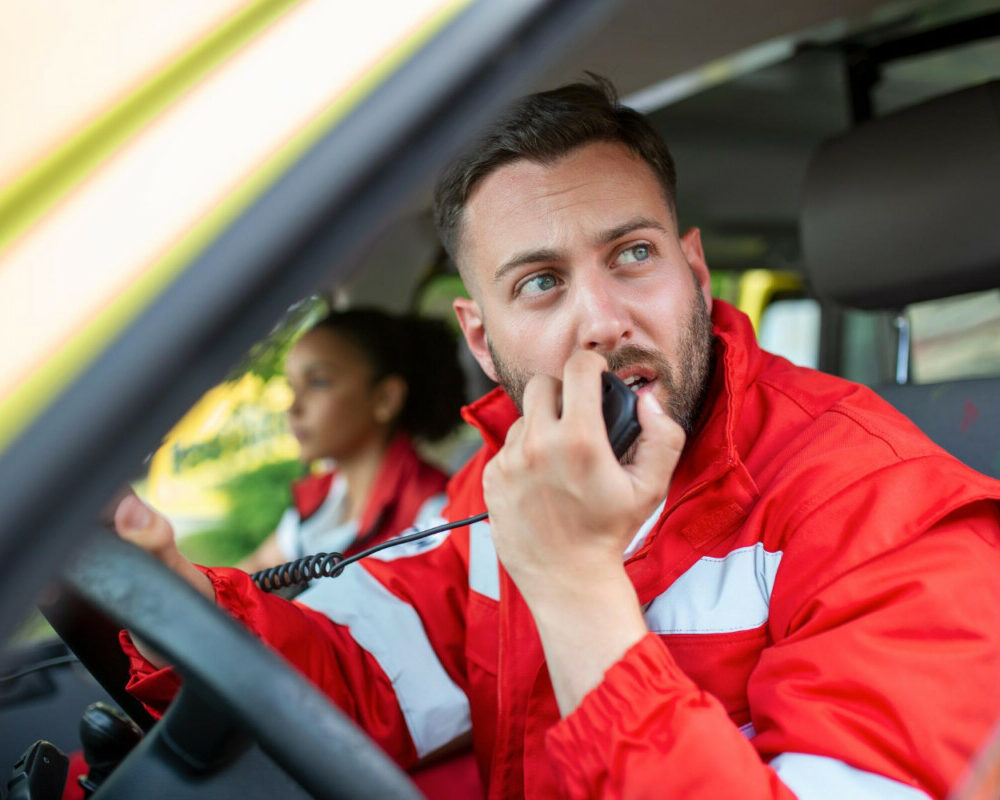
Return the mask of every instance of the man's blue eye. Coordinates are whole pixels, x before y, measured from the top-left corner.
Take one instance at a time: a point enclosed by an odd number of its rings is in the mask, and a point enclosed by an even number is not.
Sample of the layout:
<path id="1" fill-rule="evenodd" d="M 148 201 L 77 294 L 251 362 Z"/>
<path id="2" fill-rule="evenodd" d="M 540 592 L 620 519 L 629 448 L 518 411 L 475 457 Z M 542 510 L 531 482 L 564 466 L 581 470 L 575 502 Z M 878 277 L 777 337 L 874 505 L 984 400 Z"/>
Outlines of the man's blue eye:
<path id="1" fill-rule="evenodd" d="M 531 277 L 521 286 L 520 294 L 541 294 L 555 287 L 556 285 L 556 279 L 553 275 L 545 273 Z"/>
<path id="2" fill-rule="evenodd" d="M 620 253 L 617 259 L 617 263 L 632 263 L 641 262 L 649 259 L 651 255 L 651 251 L 649 245 L 636 245 L 625 250 Z"/>

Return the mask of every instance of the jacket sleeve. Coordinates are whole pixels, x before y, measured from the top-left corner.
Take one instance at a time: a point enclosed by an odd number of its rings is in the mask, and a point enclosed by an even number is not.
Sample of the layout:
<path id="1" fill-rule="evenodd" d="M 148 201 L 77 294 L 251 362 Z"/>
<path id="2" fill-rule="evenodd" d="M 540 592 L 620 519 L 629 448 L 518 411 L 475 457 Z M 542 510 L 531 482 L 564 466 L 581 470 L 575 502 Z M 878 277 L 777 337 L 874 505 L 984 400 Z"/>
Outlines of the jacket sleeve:
<path id="1" fill-rule="evenodd" d="M 449 537 L 439 537 L 432 543 L 392 554 L 392 564 L 374 559 L 348 567 L 340 577 L 318 581 L 294 603 L 258 590 L 244 572 L 227 568 L 203 569 L 215 586 L 217 603 L 300 670 L 404 767 L 469 730 L 469 712 L 462 659 L 466 578 L 464 563 Z M 161 713 L 180 685 L 172 669 L 156 670 L 139 655 L 125 633 L 121 642 L 131 662 L 131 679 L 127 688 L 155 714 Z"/>
<path id="2" fill-rule="evenodd" d="M 745 737 L 714 698 L 700 690 L 677 666 L 663 640 L 651 633 L 635 645 L 573 712 L 550 730 L 546 743 L 570 797 L 798 798 L 804 800 L 839 797 L 908 800 L 946 796 L 1000 717 L 1000 561 L 996 506 L 983 502 L 958 510 L 905 545 L 865 559 L 841 573 L 811 572 L 780 597 L 776 585 L 768 627 L 773 643 L 764 650 L 747 686 L 753 729 Z M 786 552 L 780 570 L 797 570 L 796 552 Z"/>

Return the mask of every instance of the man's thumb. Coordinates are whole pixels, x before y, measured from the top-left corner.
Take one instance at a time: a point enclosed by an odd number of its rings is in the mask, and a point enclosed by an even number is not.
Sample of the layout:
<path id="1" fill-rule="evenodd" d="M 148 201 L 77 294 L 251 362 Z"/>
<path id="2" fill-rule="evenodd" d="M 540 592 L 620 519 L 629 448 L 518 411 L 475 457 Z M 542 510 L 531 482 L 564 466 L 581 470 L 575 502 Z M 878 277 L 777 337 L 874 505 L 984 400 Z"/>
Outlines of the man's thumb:
<path id="1" fill-rule="evenodd" d="M 146 529 L 154 519 L 151 511 L 137 496 L 129 494 L 123 499 L 116 510 L 114 518 L 115 527 L 120 533 L 133 532 L 139 532 Z"/>

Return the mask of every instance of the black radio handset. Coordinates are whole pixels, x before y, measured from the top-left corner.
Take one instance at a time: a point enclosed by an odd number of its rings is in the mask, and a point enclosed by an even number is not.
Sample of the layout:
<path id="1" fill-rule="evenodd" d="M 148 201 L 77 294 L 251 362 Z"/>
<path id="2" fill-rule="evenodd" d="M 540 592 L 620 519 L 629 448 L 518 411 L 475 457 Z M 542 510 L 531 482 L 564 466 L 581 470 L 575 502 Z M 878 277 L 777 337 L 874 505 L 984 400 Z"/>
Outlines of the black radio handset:
<path id="1" fill-rule="evenodd" d="M 266 591 L 271 591 L 310 581 L 322 577 L 337 577 L 347 565 L 383 549 L 426 538 L 434 534 L 482 521 L 489 517 L 487 512 L 478 515 L 432 528 L 403 535 L 380 543 L 346 558 L 340 553 L 319 553 L 308 556 L 255 573 L 251 576 L 258 587 Z M 606 371 L 602 373 L 602 411 L 609 440 L 616 458 L 621 458 L 637 438 L 641 430 L 638 420 L 636 395 L 613 373 Z"/>
<path id="2" fill-rule="evenodd" d="M 602 374 L 602 409 L 608 436 L 616 458 L 621 459 L 642 431 L 637 418 L 637 395 L 629 389 L 624 382 L 613 373 L 605 370 Z"/>

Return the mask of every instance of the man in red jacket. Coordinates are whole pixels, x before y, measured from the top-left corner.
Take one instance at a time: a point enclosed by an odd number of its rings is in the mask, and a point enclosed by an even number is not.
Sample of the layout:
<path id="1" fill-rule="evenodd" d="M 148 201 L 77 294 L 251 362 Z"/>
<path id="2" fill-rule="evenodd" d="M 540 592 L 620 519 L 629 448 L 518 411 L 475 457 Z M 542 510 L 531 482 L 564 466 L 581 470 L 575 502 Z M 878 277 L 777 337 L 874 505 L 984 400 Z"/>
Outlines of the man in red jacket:
<path id="1" fill-rule="evenodd" d="M 451 482 L 446 518 L 459 519 L 488 508 L 490 520 L 417 545 L 388 551 L 313 587 L 296 605 L 262 594 L 239 571 L 197 569 L 178 556 L 168 525 L 131 501 L 118 510 L 118 530 L 159 556 L 295 663 L 405 766 L 470 732 L 489 797 L 920 798 L 945 796 L 1000 714 L 1000 487 L 945 454 L 865 388 L 794 366 L 757 348 L 748 319 L 712 296 L 698 230 L 679 233 L 674 206 L 674 168 L 667 149 L 640 115 L 617 105 L 602 86 L 576 85 L 523 99 L 443 176 L 435 198 L 438 227 L 472 295 L 455 305 L 473 355 L 504 386 L 466 409 L 485 446 Z M 620 464 L 605 439 L 600 406 L 600 372 L 610 367 L 638 393 L 642 436 Z M 177 687 L 173 674 L 150 663 L 123 637 L 134 667 L 130 688 L 153 709 L 163 708 Z"/>

